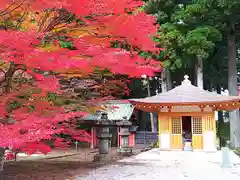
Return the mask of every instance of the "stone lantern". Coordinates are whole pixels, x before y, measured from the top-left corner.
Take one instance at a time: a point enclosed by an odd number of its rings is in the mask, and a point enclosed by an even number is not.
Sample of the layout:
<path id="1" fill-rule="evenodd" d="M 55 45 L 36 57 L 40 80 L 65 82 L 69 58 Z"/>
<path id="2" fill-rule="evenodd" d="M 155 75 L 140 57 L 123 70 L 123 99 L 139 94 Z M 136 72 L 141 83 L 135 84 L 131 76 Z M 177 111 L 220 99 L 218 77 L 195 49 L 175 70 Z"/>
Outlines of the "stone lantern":
<path id="1" fill-rule="evenodd" d="M 107 162 L 109 159 L 108 153 L 110 148 L 110 141 L 112 137 L 112 134 L 110 132 L 110 127 L 114 126 L 114 125 L 111 120 L 108 119 L 108 117 L 107 113 L 102 113 L 101 115 L 101 119 L 99 121 L 96 125 L 99 129 L 100 127 L 100 133 L 97 137 L 99 140 L 99 154 L 98 154 L 94 157 L 94 161 Z"/>
<path id="2" fill-rule="evenodd" d="M 129 139 L 130 133 L 129 129 L 132 124 L 132 122 L 131 122 L 125 117 L 123 117 L 123 120 L 116 123 L 119 128 L 120 128 L 119 134 L 120 138 L 120 144 L 117 150 L 117 151 L 123 155 L 128 155 L 132 153 L 132 148 L 129 147 Z"/>

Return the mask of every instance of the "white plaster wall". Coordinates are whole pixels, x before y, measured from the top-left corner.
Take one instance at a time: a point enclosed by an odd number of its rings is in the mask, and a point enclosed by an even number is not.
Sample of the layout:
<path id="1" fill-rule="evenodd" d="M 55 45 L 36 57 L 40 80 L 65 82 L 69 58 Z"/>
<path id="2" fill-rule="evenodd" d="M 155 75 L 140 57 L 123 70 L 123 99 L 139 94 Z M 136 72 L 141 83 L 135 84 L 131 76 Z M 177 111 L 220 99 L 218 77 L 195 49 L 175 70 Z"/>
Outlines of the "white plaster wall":
<path id="1" fill-rule="evenodd" d="M 203 151 L 208 151 L 212 152 L 210 151 L 214 151 L 218 150 L 216 148 L 215 139 L 215 135 L 214 131 L 207 131 L 203 132 Z"/>
<path id="2" fill-rule="evenodd" d="M 163 150 L 169 150 L 170 148 L 170 133 L 161 133 L 159 136 L 159 148 Z"/>

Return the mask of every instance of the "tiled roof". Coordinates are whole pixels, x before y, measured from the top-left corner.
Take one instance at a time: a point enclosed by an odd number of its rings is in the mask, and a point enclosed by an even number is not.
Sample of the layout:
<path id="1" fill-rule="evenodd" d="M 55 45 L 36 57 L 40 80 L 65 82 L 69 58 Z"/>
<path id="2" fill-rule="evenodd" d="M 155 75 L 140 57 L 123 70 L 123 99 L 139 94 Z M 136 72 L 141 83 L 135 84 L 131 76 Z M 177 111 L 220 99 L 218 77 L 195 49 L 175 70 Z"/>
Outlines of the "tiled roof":
<path id="1" fill-rule="evenodd" d="M 204 105 L 222 103 L 238 103 L 240 100 L 240 96 L 227 96 L 218 94 L 214 92 L 210 92 L 202 89 L 198 87 L 192 85 L 190 81 L 188 80 L 188 76 L 184 76 L 185 80 L 183 81 L 181 85 L 167 92 L 161 93 L 157 95 L 150 97 L 139 99 L 130 99 L 130 101 L 134 104 L 143 104 L 166 105 L 195 105 L 203 104 Z"/>
<path id="2" fill-rule="evenodd" d="M 110 100 L 112 101 L 101 102 L 102 106 L 104 106 L 104 112 L 107 112 L 109 120 L 115 120 L 113 121 L 122 120 L 125 115 L 127 119 L 131 119 L 130 118 L 133 112 L 134 107 L 133 106 L 130 102 L 126 101 L 116 100 Z M 102 113 L 97 113 L 95 114 L 90 114 L 82 118 L 82 120 L 92 121 L 96 121 L 100 120 L 101 114 Z"/>

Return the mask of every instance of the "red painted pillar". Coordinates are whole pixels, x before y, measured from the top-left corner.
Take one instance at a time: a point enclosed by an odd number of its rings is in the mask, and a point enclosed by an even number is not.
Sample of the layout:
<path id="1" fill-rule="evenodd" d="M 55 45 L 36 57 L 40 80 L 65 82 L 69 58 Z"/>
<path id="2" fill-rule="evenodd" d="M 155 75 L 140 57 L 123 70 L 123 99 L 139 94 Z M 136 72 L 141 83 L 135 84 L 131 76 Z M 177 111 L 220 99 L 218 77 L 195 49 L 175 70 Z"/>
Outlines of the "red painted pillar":
<path id="1" fill-rule="evenodd" d="M 129 147 L 133 147 L 131 148 L 135 147 L 135 132 L 131 132 L 129 138 Z"/>
<path id="2" fill-rule="evenodd" d="M 93 148 L 96 148 L 97 144 L 97 138 L 96 133 L 96 129 L 97 128 L 93 127 L 91 129 L 91 138 L 92 136 L 91 142 L 91 146 L 89 147 Z"/>

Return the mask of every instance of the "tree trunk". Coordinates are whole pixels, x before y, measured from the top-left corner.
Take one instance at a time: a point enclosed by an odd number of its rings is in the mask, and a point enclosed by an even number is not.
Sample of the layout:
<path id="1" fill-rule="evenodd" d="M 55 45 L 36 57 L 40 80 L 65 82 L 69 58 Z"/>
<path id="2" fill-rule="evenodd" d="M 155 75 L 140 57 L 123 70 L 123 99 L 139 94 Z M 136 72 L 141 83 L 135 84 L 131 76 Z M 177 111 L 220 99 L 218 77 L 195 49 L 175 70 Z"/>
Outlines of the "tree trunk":
<path id="1" fill-rule="evenodd" d="M 4 91 L 6 93 L 10 93 L 11 89 L 12 81 L 13 76 L 15 72 L 15 66 L 13 62 L 11 62 L 8 70 L 5 75 L 5 81 L 6 85 Z"/>
<path id="2" fill-rule="evenodd" d="M 236 66 L 237 60 L 237 52 L 235 36 L 235 31 L 234 22 L 231 22 L 229 23 L 227 40 L 228 52 L 228 87 L 229 95 L 238 95 L 237 78 L 237 64 Z M 239 147 L 240 145 L 240 135 L 239 130 L 240 132 L 239 110 L 235 110 L 230 112 L 229 111 L 230 127 L 230 138 L 231 146 L 234 147 Z"/>
<path id="3" fill-rule="evenodd" d="M 201 58 L 197 58 L 197 61 L 195 65 L 196 70 L 195 73 L 196 71 L 196 75 L 197 87 L 198 87 L 202 89 L 203 89 L 203 62 Z"/>
<path id="4" fill-rule="evenodd" d="M 219 132 L 223 131 L 220 129 L 224 128 L 223 125 L 224 124 L 223 117 L 223 111 L 218 111 L 218 115 L 217 128 L 217 135 L 219 139 L 219 142 L 220 148 L 224 146 L 226 144 L 225 140 L 226 142 L 225 138 L 223 138 L 221 133 Z M 221 85 L 219 84 L 217 84 L 217 88 L 216 89 L 218 94 L 221 94 Z"/>
<path id="5" fill-rule="evenodd" d="M 218 111 L 218 123 L 223 123 L 224 122 L 223 119 L 223 111 Z M 218 84 L 216 89 L 218 94 L 221 94 L 221 86 Z"/>
<path id="6" fill-rule="evenodd" d="M 155 130 L 155 125 L 154 120 L 153 113 L 149 113 L 150 116 L 151 130 L 153 133 Z M 151 97 L 150 82 L 149 77 L 147 80 L 147 89 L 148 97 Z"/>
<path id="7" fill-rule="evenodd" d="M 165 69 L 166 79 L 167 91 L 171 90 L 172 88 L 172 83 L 171 76 L 171 72 L 167 69 Z"/>
<path id="8" fill-rule="evenodd" d="M 167 85 L 167 77 L 166 68 L 163 68 L 161 73 L 161 77 L 162 81 L 161 84 L 161 88 L 162 92 L 167 92 L 167 88 L 168 90 Z"/>
<path id="9" fill-rule="evenodd" d="M 3 171 L 4 160 L 5 148 L 0 147 L 0 172 Z"/>

